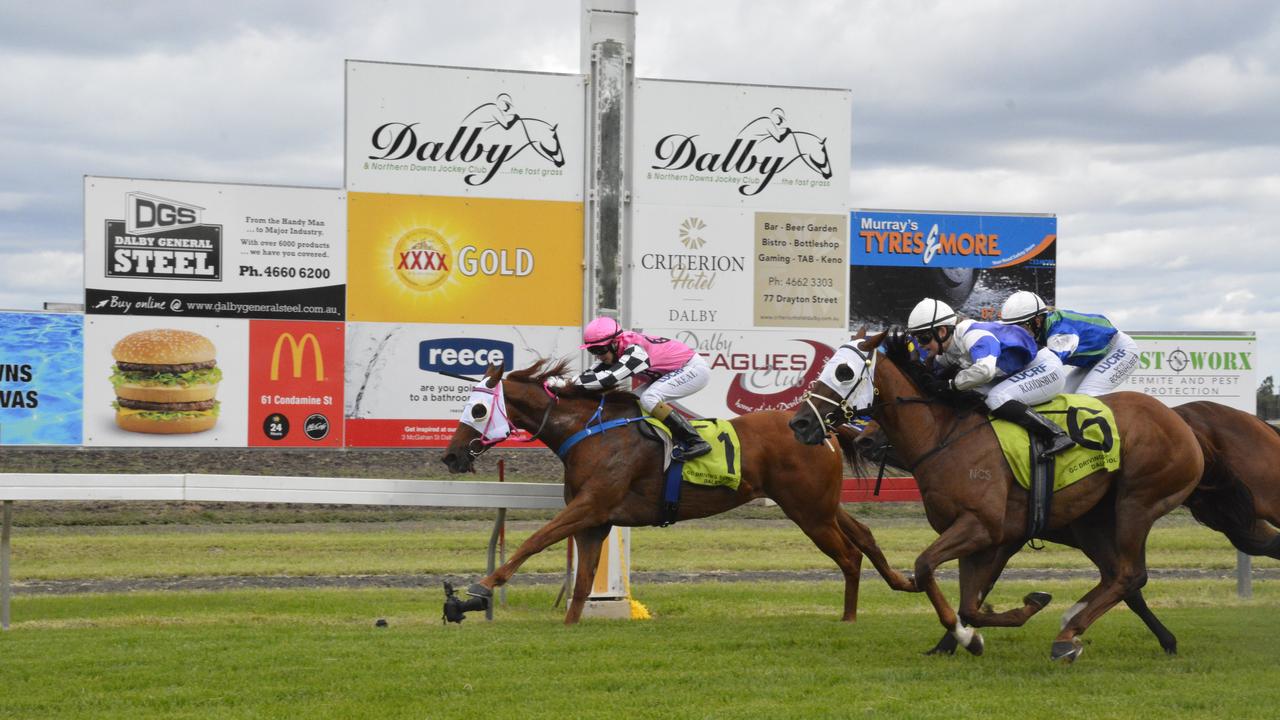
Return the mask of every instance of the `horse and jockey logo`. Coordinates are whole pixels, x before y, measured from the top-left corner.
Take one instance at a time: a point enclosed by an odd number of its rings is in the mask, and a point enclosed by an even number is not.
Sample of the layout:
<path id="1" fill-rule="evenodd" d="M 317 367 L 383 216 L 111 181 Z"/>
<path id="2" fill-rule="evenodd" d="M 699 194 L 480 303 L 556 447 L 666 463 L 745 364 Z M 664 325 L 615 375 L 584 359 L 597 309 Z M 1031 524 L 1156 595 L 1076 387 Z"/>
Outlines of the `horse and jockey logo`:
<path id="1" fill-rule="evenodd" d="M 452 134 L 446 138 L 419 137 L 419 122 L 387 122 L 377 127 L 371 137 L 372 148 L 382 154 L 368 154 L 368 160 L 397 161 L 411 159 L 422 162 L 441 163 L 462 163 L 468 165 L 463 180 L 469 186 L 483 186 L 499 173 L 505 165 L 527 151 L 537 156 L 550 165 L 542 174 L 560 174 L 565 159 L 556 124 L 517 113 L 511 95 L 501 92 L 492 102 L 482 103 L 465 114 Z"/>
<path id="2" fill-rule="evenodd" d="M 754 196 L 763 191 L 778 175 L 797 163 L 825 180 L 830 180 L 833 172 L 824 137 L 789 127 L 784 108 L 774 107 L 770 112 L 746 123 L 737 133 L 726 149 L 703 150 L 698 146 L 698 134 L 671 133 L 659 139 L 654 149 L 655 164 L 651 165 L 651 170 L 666 171 L 693 170 L 710 173 L 736 174 L 742 178 L 737 192 L 746 196 Z"/>

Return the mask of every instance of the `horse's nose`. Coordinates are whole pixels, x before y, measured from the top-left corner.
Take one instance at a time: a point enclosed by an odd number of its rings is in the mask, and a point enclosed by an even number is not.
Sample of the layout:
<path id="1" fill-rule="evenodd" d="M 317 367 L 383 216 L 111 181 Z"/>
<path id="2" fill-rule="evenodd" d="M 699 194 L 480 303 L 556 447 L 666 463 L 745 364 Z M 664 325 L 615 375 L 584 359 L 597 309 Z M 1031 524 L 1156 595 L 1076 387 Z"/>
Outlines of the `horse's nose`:
<path id="1" fill-rule="evenodd" d="M 866 435 L 861 435 L 855 439 L 854 446 L 862 453 L 868 452 L 875 448 L 877 443 L 874 439 Z"/>

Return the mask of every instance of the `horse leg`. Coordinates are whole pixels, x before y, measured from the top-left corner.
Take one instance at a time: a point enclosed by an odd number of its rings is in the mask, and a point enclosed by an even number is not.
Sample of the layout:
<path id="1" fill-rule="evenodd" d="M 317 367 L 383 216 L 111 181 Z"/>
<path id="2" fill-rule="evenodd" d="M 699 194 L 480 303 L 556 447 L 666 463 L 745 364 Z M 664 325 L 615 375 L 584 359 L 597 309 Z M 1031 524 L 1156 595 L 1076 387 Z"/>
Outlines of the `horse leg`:
<path id="1" fill-rule="evenodd" d="M 974 515 L 966 515 L 959 518 L 938 537 L 916 560 L 914 584 L 916 588 L 921 589 L 927 594 L 943 627 L 954 634 L 960 645 L 977 654 L 982 651 L 984 644 L 979 633 L 972 628 L 963 625 L 938 586 L 934 574 L 936 567 L 950 560 L 965 556 L 990 545 L 990 541 L 987 530 Z"/>
<path id="2" fill-rule="evenodd" d="M 576 532 L 574 537 L 577 553 L 577 567 L 571 600 L 564 621 L 566 625 L 576 624 L 580 619 L 586 602 L 592 590 L 603 543 L 612 528 L 611 524 L 608 523 Z"/>
<path id="3" fill-rule="evenodd" d="M 549 522 L 524 541 L 504 564 L 469 589 L 472 594 L 482 594 L 506 583 L 519 567 L 530 557 L 540 552 L 544 549 L 580 531 L 600 525 L 608 516 L 598 510 L 599 501 L 593 503 L 589 495 L 579 494 L 570 501 L 568 505 Z"/>
<path id="4" fill-rule="evenodd" d="M 1080 637 L 1088 627 L 1118 602 L 1137 593 L 1146 584 L 1145 546 L 1154 518 L 1149 515 L 1150 510 L 1128 495 L 1117 500 L 1114 542 L 1113 567 L 1114 573 L 1105 573 L 1100 583 L 1081 599 L 1082 608 L 1066 621 L 1051 648 L 1050 660 L 1064 660 L 1069 663 L 1078 658 L 1083 648 Z M 1128 521 L 1121 521 L 1126 517 L 1133 517 Z"/>
<path id="5" fill-rule="evenodd" d="M 904 575 L 891 567 L 877 543 L 869 528 L 860 522 L 842 508 L 837 508 L 837 518 L 841 530 L 847 539 L 855 545 L 870 561 L 891 589 L 898 591 L 915 591 L 914 584 Z"/>
<path id="6" fill-rule="evenodd" d="M 1117 574 L 1117 561 L 1115 556 L 1114 523 L 1113 517 L 1106 523 L 1073 528 L 1073 543 L 1096 564 L 1101 573 L 1103 583 L 1110 582 Z M 1150 610 L 1140 589 L 1124 597 L 1124 602 L 1144 623 L 1156 638 L 1162 649 L 1169 655 L 1176 654 L 1176 638 Z M 1067 609 L 1062 618 L 1062 629 L 1086 604 L 1099 588 L 1095 588 L 1079 602 Z"/>
<path id="7" fill-rule="evenodd" d="M 836 562 L 843 574 L 845 583 L 844 605 L 842 621 L 851 622 L 856 621 L 856 613 L 862 555 L 856 546 L 845 536 L 836 520 L 815 523 L 807 518 L 795 516 L 784 507 L 784 511 L 800 527 L 816 546 Z"/>
<path id="8" fill-rule="evenodd" d="M 997 579 L 1011 557 L 1018 552 L 1022 543 L 1018 542 L 988 548 L 959 559 L 959 566 L 961 593 L 960 616 L 962 622 L 977 627 L 1019 627 L 1048 604 L 1052 596 L 1043 592 L 1032 592 L 1023 597 L 1023 607 L 998 613 L 983 607 L 982 603 L 993 587 Z"/>

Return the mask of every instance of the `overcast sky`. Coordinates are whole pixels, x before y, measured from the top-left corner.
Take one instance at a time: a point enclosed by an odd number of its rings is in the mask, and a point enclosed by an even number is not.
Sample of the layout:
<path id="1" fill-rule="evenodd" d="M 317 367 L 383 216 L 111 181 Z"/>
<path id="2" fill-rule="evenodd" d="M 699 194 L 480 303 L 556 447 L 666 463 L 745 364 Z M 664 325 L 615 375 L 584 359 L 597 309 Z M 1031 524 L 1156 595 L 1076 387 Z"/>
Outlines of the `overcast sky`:
<path id="1" fill-rule="evenodd" d="M 853 92 L 851 207 L 1054 213 L 1059 217 L 1058 305 L 1107 315 L 1122 328 L 1146 330 L 1255 330 L 1259 333 L 1260 377 L 1280 372 L 1280 4 L 1270 0 L 1030 2 L 1010 0 L 934 2 L 755 2 L 638 0 L 636 74 L 643 77 L 851 88 Z M 0 0 L 0 308 L 38 308 L 44 300 L 81 302 L 83 174 L 339 187 L 342 183 L 344 58 L 577 73 L 580 0 L 494 1 L 129 2 Z"/>

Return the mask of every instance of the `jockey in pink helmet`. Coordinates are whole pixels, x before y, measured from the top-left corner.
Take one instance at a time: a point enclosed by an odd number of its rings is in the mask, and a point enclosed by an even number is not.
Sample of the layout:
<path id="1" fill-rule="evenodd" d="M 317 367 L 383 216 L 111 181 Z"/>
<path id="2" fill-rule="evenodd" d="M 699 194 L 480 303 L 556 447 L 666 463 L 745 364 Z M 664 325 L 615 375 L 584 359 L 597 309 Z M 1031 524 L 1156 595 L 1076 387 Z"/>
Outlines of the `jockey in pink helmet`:
<path id="1" fill-rule="evenodd" d="M 705 454 L 711 449 L 708 443 L 701 439 L 686 419 L 673 409 L 666 401 L 689 396 L 706 386 L 710 378 L 710 369 L 704 358 L 684 343 L 672 339 L 644 335 L 623 329 L 616 319 L 598 316 L 584 328 L 582 347 L 599 361 L 590 369 L 573 379 L 573 384 L 592 390 L 609 390 L 628 378 L 641 384 L 636 389 L 642 409 L 668 426 L 676 440 L 686 447 L 682 457 L 689 459 Z"/>

